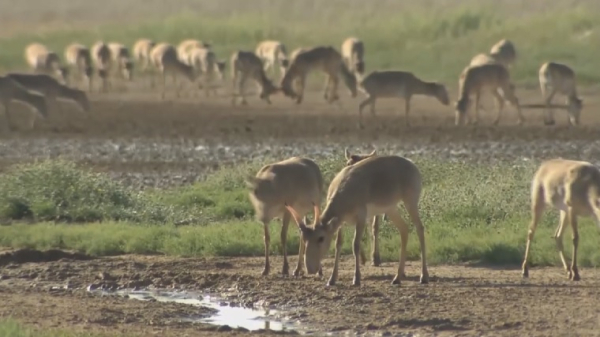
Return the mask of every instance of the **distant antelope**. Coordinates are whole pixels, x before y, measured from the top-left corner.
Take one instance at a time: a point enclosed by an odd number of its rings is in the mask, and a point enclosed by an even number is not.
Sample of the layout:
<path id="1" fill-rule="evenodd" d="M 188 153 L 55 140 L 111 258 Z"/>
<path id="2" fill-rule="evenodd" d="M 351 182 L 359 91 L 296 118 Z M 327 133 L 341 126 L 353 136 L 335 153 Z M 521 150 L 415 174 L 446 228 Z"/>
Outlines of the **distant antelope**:
<path id="1" fill-rule="evenodd" d="M 496 59 L 489 55 L 484 53 L 482 53 L 475 55 L 471 60 L 469 66 L 474 66 L 491 63 L 497 63 Z"/>
<path id="2" fill-rule="evenodd" d="M 287 256 L 287 234 L 291 213 L 285 208 L 285 204 L 293 206 L 300 214 L 305 214 L 319 204 L 323 189 L 323 180 L 321 172 L 317 164 L 310 159 L 297 157 L 293 157 L 282 161 L 264 166 L 260 169 L 256 175 L 247 177 L 246 182 L 250 190 L 249 197 L 254 207 L 257 220 L 262 222 L 264 227 L 265 264 L 262 274 L 266 275 L 270 272 L 269 253 L 270 238 L 269 231 L 269 224 L 274 217 L 282 216 L 281 244 L 284 260 L 282 274 L 289 275 L 289 270 Z M 299 258 L 297 266 L 293 273 L 296 277 L 302 273 L 303 265 L 304 245 L 300 244 Z"/>
<path id="3" fill-rule="evenodd" d="M 36 72 L 54 75 L 66 84 L 68 84 L 68 68 L 62 65 L 60 58 L 57 53 L 50 51 L 45 45 L 38 43 L 32 43 L 27 46 L 25 50 L 25 58 L 29 66 Z"/>
<path id="4" fill-rule="evenodd" d="M 116 65 L 116 69 L 121 75 L 125 80 L 131 81 L 133 77 L 133 70 L 134 64 L 130 54 L 129 49 L 122 44 L 114 42 L 108 44 L 111 54 L 112 61 Z"/>
<path id="5" fill-rule="evenodd" d="M 443 84 L 436 82 L 427 82 L 420 79 L 410 72 L 400 71 L 373 71 L 358 83 L 358 88 L 367 95 L 367 99 L 360 103 L 359 108 L 359 126 L 362 126 L 362 111 L 365 106 L 370 105 L 372 114 L 375 115 L 375 103 L 378 98 L 391 98 L 396 97 L 405 99 L 405 113 L 406 125 L 410 126 L 409 116 L 410 110 L 410 102 L 413 95 L 422 95 L 436 97 L 438 101 L 445 105 L 449 105 L 449 99 L 447 89 Z"/>
<path id="6" fill-rule="evenodd" d="M 546 206 L 552 206 L 560 211 L 560 222 L 554 236 L 561 261 L 569 279 L 573 281 L 579 281 L 580 277 L 577 265 L 577 253 L 579 240 L 578 227 L 578 217 L 592 217 L 600 228 L 600 169 L 589 162 L 560 159 L 552 159 L 542 163 L 535 174 L 531 186 L 531 206 L 532 218 L 529 228 L 522 270 L 522 274 L 525 278 L 529 276 L 528 263 L 531 245 L 537 225 L 541 219 Z M 566 226 L 571 226 L 573 234 L 573 252 L 571 266 L 568 266 L 563 252 L 563 236 Z"/>
<path id="7" fill-rule="evenodd" d="M 66 63 L 74 67 L 78 71 L 80 78 L 83 78 L 87 83 L 88 90 L 91 91 L 92 89 L 92 72 L 93 74 L 91 55 L 90 50 L 86 46 L 77 43 L 73 43 L 66 47 L 65 52 L 65 57 Z"/>
<path id="8" fill-rule="evenodd" d="M 270 40 L 266 40 L 259 43 L 256 48 L 255 54 L 262 60 L 264 64 L 264 69 L 266 73 L 270 69 L 274 69 L 275 65 L 279 65 L 280 71 L 280 75 L 282 78 L 285 74 L 286 69 L 289 65 L 289 62 L 285 45 L 279 41 Z"/>
<path id="9" fill-rule="evenodd" d="M 216 90 L 213 85 L 213 81 L 217 78 L 222 82 L 225 69 L 225 62 L 218 61 L 216 55 L 212 50 L 205 48 L 200 48 L 194 47 L 187 51 L 189 59 L 188 64 L 194 68 L 197 74 L 200 74 L 205 92 L 206 96 L 208 96 L 211 90 L 216 95 Z"/>
<path id="10" fill-rule="evenodd" d="M 211 48 L 211 44 L 200 41 L 196 39 L 187 39 L 180 42 L 176 49 L 179 60 L 187 65 L 191 65 L 189 62 L 189 57 L 188 52 L 193 48 L 202 48 L 209 49 Z"/>
<path id="11" fill-rule="evenodd" d="M 540 67 L 539 74 L 539 80 L 543 98 L 547 107 L 546 109 L 547 113 L 544 117 L 544 123 L 547 125 L 554 125 L 555 122 L 553 114 L 553 110 L 549 107 L 555 94 L 559 93 L 567 96 L 566 100 L 569 123 L 574 126 L 579 124 L 580 114 L 583 106 L 582 101 L 578 96 L 576 86 L 576 77 L 574 71 L 568 66 L 564 64 L 553 62 L 546 62 Z"/>
<path id="12" fill-rule="evenodd" d="M 47 101 L 50 101 L 53 106 L 57 106 L 57 99 L 59 98 L 73 101 L 83 110 L 87 112 L 90 110 L 90 104 L 86 93 L 82 90 L 71 88 L 58 82 L 56 79 L 46 74 L 11 73 L 9 73 L 5 76 L 15 81 L 25 88 L 32 91 L 36 91 L 44 95 Z"/>
<path id="13" fill-rule="evenodd" d="M 112 63 L 112 58 L 110 49 L 107 44 L 102 41 L 98 41 L 92 46 L 91 50 L 91 54 L 93 62 L 97 70 L 99 76 L 102 80 L 102 85 L 103 91 L 107 91 L 109 86 L 109 79 Z"/>
<path id="14" fill-rule="evenodd" d="M 344 82 L 351 92 L 351 97 L 356 97 L 357 91 L 357 80 L 353 73 L 346 67 L 339 52 L 330 46 L 319 46 L 298 52 L 292 60 L 284 76 L 281 81 L 281 88 L 285 95 L 296 100 L 297 105 L 302 103 L 306 77 L 312 71 L 323 71 L 327 76 L 327 81 L 323 97 L 330 103 L 339 99 L 337 92 L 340 73 Z M 297 84 L 299 92 L 295 92 L 291 85 L 297 79 Z"/>
<path id="15" fill-rule="evenodd" d="M 294 210 L 292 206 L 288 207 L 301 232 L 302 241 L 305 246 L 305 263 L 308 274 L 315 274 L 320 267 L 322 259 L 326 256 L 333 238 L 337 231 L 334 268 L 327 285 L 334 285 L 337 281 L 342 241 L 342 226 L 344 222 L 354 222 L 356 227 L 353 244 L 353 249 L 355 260 L 354 285 L 361 285 L 361 276 L 359 264 L 361 239 L 368 219 L 376 215 L 384 213 L 391 219 L 399 230 L 401 239 L 400 259 L 397 274 L 392 282 L 399 285 L 401 277 L 404 273 L 409 230 L 397 207 L 398 202 L 402 201 L 416 227 L 421 249 L 421 283 L 428 283 L 424 229 L 420 219 L 418 207 L 422 185 L 422 179 L 418 168 L 411 160 L 397 156 L 374 156 L 343 168 L 332 180 L 327 193 L 327 203 L 323 212 L 316 208 L 314 225 L 307 225 Z"/>
<path id="16" fill-rule="evenodd" d="M 502 39 L 492 46 L 490 50 L 490 55 L 493 59 L 507 67 L 507 68 L 514 64 L 517 58 L 516 50 L 514 45 L 511 41 L 506 39 Z"/>
<path id="17" fill-rule="evenodd" d="M 270 96 L 280 90 L 276 87 L 266 75 L 261 61 L 252 51 L 238 51 L 233 53 L 230 60 L 232 74 L 233 90 L 232 104 L 236 105 L 236 97 L 240 95 L 242 106 L 247 104 L 244 93 L 245 89 L 245 84 L 248 79 L 253 79 L 260 88 L 260 92 L 259 97 L 271 105 Z"/>
<path id="18" fill-rule="evenodd" d="M 497 125 L 500 119 L 505 99 L 516 108 L 518 115 L 518 124 L 520 125 L 525 121 L 521 111 L 518 100 L 514 93 L 514 86 L 511 81 L 509 72 L 505 66 L 497 63 L 488 63 L 479 65 L 466 67 L 461 74 L 459 80 L 459 98 L 455 105 L 456 113 L 456 125 L 463 124 L 465 115 L 470 120 L 467 112 L 470 104 L 470 96 L 476 94 L 475 109 L 475 123 L 479 122 L 479 101 L 481 93 L 486 90 L 491 92 L 496 99 L 498 110 L 497 117 L 492 124 Z M 503 94 L 498 93 L 500 88 Z"/>
<path id="19" fill-rule="evenodd" d="M 372 223 L 372 254 L 371 252 L 372 264 L 375 266 L 380 266 L 381 262 L 379 250 L 379 242 L 378 238 L 379 226 L 381 220 L 379 216 L 374 216 Z M 361 161 L 376 156 L 376 150 L 374 150 L 368 154 L 351 154 L 346 148 L 345 150 L 346 166 L 350 166 L 355 164 Z M 362 260 L 366 261 L 366 256 L 361 256 Z M 364 252 L 361 248 L 361 255 L 364 255 Z"/>
<path id="20" fill-rule="evenodd" d="M 4 107 L 6 119 L 6 127 L 9 131 L 11 129 L 10 110 L 10 103 L 12 100 L 22 102 L 32 107 L 44 118 L 48 116 L 46 101 L 42 95 L 31 92 L 11 78 L 4 76 L 0 76 L 0 102 Z M 35 119 L 32 119 L 32 129 L 34 126 Z"/>
<path id="21" fill-rule="evenodd" d="M 362 41 L 357 38 L 353 37 L 348 37 L 343 43 L 341 49 L 341 54 L 348 69 L 361 75 L 364 74 L 365 67 L 364 58 L 364 45 Z"/>
<path id="22" fill-rule="evenodd" d="M 140 39 L 133 45 L 133 54 L 135 59 L 142 64 L 141 71 L 146 72 L 147 68 L 150 63 L 150 53 L 152 49 L 156 44 L 155 42 L 149 39 Z"/>
<path id="23" fill-rule="evenodd" d="M 166 89 L 166 79 L 167 73 L 171 74 L 175 88 L 177 97 L 180 97 L 181 85 L 177 85 L 177 75 L 182 75 L 187 78 L 190 82 L 194 82 L 197 76 L 192 67 L 180 61 L 177 56 L 177 51 L 172 45 L 165 43 L 159 43 L 151 50 L 151 59 L 154 66 L 161 72 L 163 80 L 163 89 L 162 98 L 165 99 Z"/>

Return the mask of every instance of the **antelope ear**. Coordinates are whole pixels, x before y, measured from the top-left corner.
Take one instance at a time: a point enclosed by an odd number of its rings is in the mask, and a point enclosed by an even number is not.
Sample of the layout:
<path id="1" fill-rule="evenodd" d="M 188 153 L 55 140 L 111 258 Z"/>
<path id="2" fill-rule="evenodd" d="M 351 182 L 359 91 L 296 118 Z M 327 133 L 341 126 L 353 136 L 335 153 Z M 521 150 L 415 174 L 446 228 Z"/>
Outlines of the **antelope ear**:
<path id="1" fill-rule="evenodd" d="M 352 159 L 352 156 L 349 151 L 348 148 L 345 148 L 345 158 L 348 160 Z"/>

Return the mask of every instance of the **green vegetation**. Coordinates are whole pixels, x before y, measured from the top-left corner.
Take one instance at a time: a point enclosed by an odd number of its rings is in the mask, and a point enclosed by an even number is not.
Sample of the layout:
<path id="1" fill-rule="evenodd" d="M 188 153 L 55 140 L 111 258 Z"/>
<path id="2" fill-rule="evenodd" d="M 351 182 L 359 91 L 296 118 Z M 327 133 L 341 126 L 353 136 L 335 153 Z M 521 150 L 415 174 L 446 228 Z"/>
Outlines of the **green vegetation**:
<path id="1" fill-rule="evenodd" d="M 72 332 L 61 330 L 50 330 L 46 329 L 42 330 L 27 327 L 13 320 L 7 319 L 2 319 L 0 322 L 0 336 L 15 337 L 110 337 L 116 337 L 121 335 L 111 334 L 96 334 L 84 332 Z"/>
<path id="2" fill-rule="evenodd" d="M 16 220 L 24 213 L 36 224 L 16 224 L 0 227 L 0 246 L 46 249 L 51 248 L 73 249 L 93 255 L 106 255 L 128 253 L 159 253 L 186 256 L 261 256 L 263 252 L 262 225 L 255 221 L 243 180 L 248 173 L 255 172 L 262 163 L 225 168 L 192 186 L 164 191 L 134 192 L 99 175 L 62 161 L 50 161 L 20 167 L 0 176 L 0 216 Z M 529 184 L 537 163 L 478 164 L 438 161 L 413 157 L 425 178 L 421 209 L 422 218 L 427 230 L 428 261 L 434 263 L 480 262 L 494 264 L 517 264 L 521 262 L 529 219 Z M 556 265 L 559 261 L 552 236 L 558 221 L 556 212 L 549 212 L 540 225 L 533 247 L 533 263 L 539 265 Z M 382 260 L 397 261 L 399 252 L 399 234 L 391 224 L 385 223 L 380 230 Z M 595 240 L 584 240 L 580 244 L 579 262 L 583 267 L 600 265 L 600 257 Z M 343 164 L 341 160 L 318 160 L 328 182 Z M 281 249 L 279 238 L 280 223 L 274 221 L 271 226 L 273 251 L 276 255 Z M 597 231 L 588 218 L 579 224 L 583 239 L 593 237 Z M 418 241 L 413 228 L 409 243 L 409 259 L 419 259 Z M 291 230 L 286 250 L 295 255 L 298 249 L 297 231 Z M 351 254 L 352 227 L 347 225 L 344 246 L 344 254 Z M 99 223 L 74 224 L 74 219 L 101 218 Z M 565 236 L 566 250 L 570 249 L 570 240 L 568 232 Z M 32 183 L 45 181 L 44 188 Z M 469 172 L 469 179 L 464 179 L 464 172 Z M 366 248 L 371 239 L 365 238 Z"/>
<path id="3" fill-rule="evenodd" d="M 460 72 L 477 52 L 487 52 L 494 43 L 505 37 L 515 42 L 520 57 L 513 73 L 514 79 L 530 84 L 537 83 L 537 71 L 542 63 L 549 60 L 568 63 L 574 67 L 581 83 L 591 83 L 600 81 L 600 72 L 596 57 L 600 52 L 600 45 L 597 41 L 600 27 L 600 12 L 594 1 L 562 2 L 532 1 L 521 2 L 464 0 L 450 3 L 440 0 L 424 2 L 382 1 L 375 4 L 361 0 L 314 1 L 288 2 L 254 1 L 250 7 L 244 0 L 231 0 L 215 3 L 210 0 L 201 0 L 193 4 L 199 8 L 192 11 L 183 6 L 178 14 L 170 14 L 162 20 L 138 18 L 133 11 L 130 22 L 103 24 L 93 18 L 94 12 L 103 13 L 91 1 L 87 13 L 82 13 L 82 21 L 87 15 L 92 23 L 88 28 L 54 29 L 33 26 L 29 34 L 20 33 L 0 40 L 0 69 L 24 68 L 23 49 L 31 41 L 41 41 L 60 53 L 68 43 L 75 41 L 90 44 L 99 39 L 120 41 L 131 46 L 136 39 L 143 37 L 175 43 L 187 38 L 195 38 L 212 41 L 220 58 L 227 59 L 232 51 L 239 49 L 254 50 L 257 42 L 264 39 L 278 39 L 286 43 L 290 52 L 297 47 L 329 43 L 339 49 L 344 38 L 354 34 L 364 40 L 366 48 L 366 62 L 368 70 L 395 68 L 409 70 L 424 78 L 443 80 L 454 87 Z M 173 9 L 157 8 L 156 12 L 173 13 Z M 117 13 L 126 13 L 128 9 L 112 8 Z M 130 6 L 125 1 L 122 6 Z"/>

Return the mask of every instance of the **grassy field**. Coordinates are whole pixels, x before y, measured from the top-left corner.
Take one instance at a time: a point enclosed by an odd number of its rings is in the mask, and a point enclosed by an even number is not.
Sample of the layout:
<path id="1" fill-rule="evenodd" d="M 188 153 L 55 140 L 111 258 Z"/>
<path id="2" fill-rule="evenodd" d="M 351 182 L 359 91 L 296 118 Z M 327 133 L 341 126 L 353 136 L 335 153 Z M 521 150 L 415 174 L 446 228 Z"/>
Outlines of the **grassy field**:
<path id="1" fill-rule="evenodd" d="M 99 39 L 120 41 L 130 46 L 137 38 L 145 37 L 176 43 L 186 38 L 196 38 L 213 42 L 218 56 L 225 59 L 236 49 L 253 49 L 262 39 L 278 39 L 286 43 L 290 52 L 297 47 L 321 44 L 331 44 L 338 48 L 345 37 L 353 35 L 365 40 L 367 70 L 388 69 L 402 69 L 412 71 L 425 79 L 438 79 L 455 87 L 459 73 L 476 53 L 488 51 L 495 42 L 505 37 L 515 41 L 520 58 L 512 74 L 518 82 L 537 84 L 537 71 L 543 62 L 552 60 L 573 65 L 582 84 L 600 81 L 600 73 L 596 56 L 600 51 L 600 6 L 592 0 L 555 2 L 544 0 L 527 1 L 505 0 L 499 1 L 487 0 L 481 1 L 469 0 L 453 1 L 433 0 L 414 2 L 345 0 L 292 2 L 288 1 L 257 1 L 230 0 L 215 2 L 210 0 L 161 2 L 121 1 L 112 0 L 99 2 L 87 0 L 66 6 L 65 0 L 54 0 L 51 4 L 36 0 L 40 8 L 31 8 L 32 2 L 1 8 L 6 18 L 6 30 L 0 37 L 0 69 L 24 69 L 23 50 L 27 44 L 34 41 L 43 42 L 61 54 L 65 46 L 74 41 L 90 44 Z"/>
<path id="2" fill-rule="evenodd" d="M 51 161 L 19 167 L 0 177 L 0 211 L 3 218 L 19 222 L 10 226 L 0 226 L 0 246 L 16 247 L 73 249 L 95 255 L 109 255 L 127 253 L 159 253 L 184 256 L 258 256 L 263 255 L 262 225 L 254 220 L 244 181 L 246 174 L 255 172 L 262 163 L 225 168 L 192 186 L 163 191 L 135 192 L 110 181 L 105 177 L 69 163 Z M 413 158 L 425 176 L 421 210 L 422 218 L 427 230 L 428 259 L 432 263 L 480 262 L 490 264 L 519 264 L 522 258 L 529 219 L 529 183 L 537 163 L 489 165 L 434 161 L 423 158 Z M 533 248 L 533 263 L 539 265 L 555 265 L 559 262 L 552 236 L 558 221 L 557 212 L 549 212 L 540 225 Z M 399 250 L 399 236 L 396 228 L 387 222 L 380 230 L 382 260 L 397 261 Z M 582 239 L 579 259 L 581 266 L 596 266 L 600 264 L 600 255 L 593 240 Z M 341 167 L 341 161 L 318 160 L 328 182 Z M 280 251 L 279 232 L 280 224 L 274 221 L 271 227 L 273 254 Z M 414 260 L 419 258 L 418 241 L 413 228 L 409 244 L 409 257 Z M 583 238 L 595 235 L 597 230 L 586 218 L 579 227 Z M 292 229 L 286 250 L 295 255 L 298 249 L 297 231 Z M 351 255 L 352 227 L 347 226 L 343 253 Z M 570 250 L 570 236 L 565 234 L 566 249 Z M 464 172 L 470 172 L 470 180 L 464 180 Z M 39 181 L 48 182 L 41 189 Z M 371 240 L 365 238 L 366 248 Z"/>

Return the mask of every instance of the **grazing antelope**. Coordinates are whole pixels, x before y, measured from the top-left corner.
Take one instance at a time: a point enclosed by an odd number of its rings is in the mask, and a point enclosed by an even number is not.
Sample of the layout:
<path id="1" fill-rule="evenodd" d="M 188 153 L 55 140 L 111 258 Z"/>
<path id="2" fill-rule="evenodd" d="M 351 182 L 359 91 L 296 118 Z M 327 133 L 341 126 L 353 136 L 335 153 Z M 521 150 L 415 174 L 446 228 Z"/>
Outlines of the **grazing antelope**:
<path id="1" fill-rule="evenodd" d="M 378 98 L 388 98 L 397 97 L 405 99 L 405 113 L 406 125 L 410 126 L 409 116 L 410 110 L 410 102 L 413 95 L 422 95 L 436 97 L 438 101 L 445 105 L 449 104 L 448 92 L 443 84 L 436 82 L 427 82 L 420 79 L 410 72 L 400 71 L 373 71 L 359 82 L 358 88 L 368 96 L 359 106 L 359 126 L 362 127 L 362 111 L 365 106 L 370 105 L 371 113 L 375 115 L 375 103 Z"/>
<path id="2" fill-rule="evenodd" d="M 84 79 L 87 83 L 88 90 L 91 91 L 92 89 L 92 72 L 93 74 L 91 55 L 90 50 L 86 46 L 77 43 L 73 43 L 66 47 L 65 52 L 65 57 L 66 63 L 74 67 L 78 71 L 80 78 Z"/>
<path id="3" fill-rule="evenodd" d="M 112 62 L 116 63 L 116 69 L 121 75 L 125 80 L 131 81 L 133 77 L 133 69 L 134 65 L 128 48 L 122 44 L 113 42 L 108 44 L 108 46 L 111 52 L 111 56 Z"/>
<path id="4" fill-rule="evenodd" d="M 360 250 L 360 243 L 368 218 L 384 213 L 392 220 L 400 232 L 401 240 L 400 260 L 397 274 L 391 284 L 399 284 L 401 277 L 404 273 L 409 229 L 397 208 L 397 204 L 402 201 L 416 227 L 421 249 L 421 283 L 428 283 L 424 230 L 419 214 L 418 206 L 421 192 L 422 180 L 419 170 L 413 162 L 405 158 L 397 156 L 379 156 L 375 155 L 350 166 L 346 166 L 334 177 L 328 189 L 326 206 L 322 213 L 316 208 L 314 225 L 307 225 L 293 208 L 288 206 L 301 232 L 302 242 L 305 246 L 305 263 L 308 274 L 314 274 L 319 269 L 322 260 L 328 252 L 332 240 L 337 231 L 334 268 L 327 285 L 334 285 L 337 280 L 342 241 L 342 232 L 341 227 L 344 222 L 350 221 L 356 224 L 353 246 L 355 261 L 354 285 L 360 285 L 361 277 L 359 264 Z"/>
<path id="5" fill-rule="evenodd" d="M 459 80 L 459 96 L 455 105 L 456 113 L 455 125 L 461 125 L 464 121 L 466 115 L 470 123 L 470 118 L 467 113 L 470 102 L 470 96 L 476 94 L 475 109 L 475 123 L 479 122 L 479 102 L 482 91 L 487 90 L 491 92 L 496 99 L 498 110 L 497 117 L 492 124 L 497 125 L 500 119 L 505 99 L 516 108 L 518 115 L 518 124 L 520 125 L 525 121 L 521 111 L 518 100 L 514 93 L 514 86 L 511 82 L 509 72 L 507 68 L 501 64 L 495 63 L 487 63 L 479 65 L 466 67 L 461 74 Z M 500 88 L 503 94 L 498 93 Z"/>
<path id="6" fill-rule="evenodd" d="M 245 88 L 245 84 L 248 79 L 252 79 L 255 80 L 260 89 L 259 97 L 264 100 L 269 104 L 271 104 L 270 97 L 273 94 L 277 93 L 279 90 L 266 75 L 263 66 L 262 62 L 252 51 L 238 51 L 233 53 L 230 60 L 231 65 L 233 88 L 232 104 L 235 105 L 237 96 L 241 96 L 241 104 L 246 105 L 247 103 L 244 92 Z"/>
<path id="7" fill-rule="evenodd" d="M 341 47 L 341 54 L 347 67 L 353 72 L 363 75 L 365 69 L 364 56 L 364 45 L 362 41 L 354 37 L 348 37 L 343 43 Z"/>
<path id="8" fill-rule="evenodd" d="M 133 54 L 135 59 L 142 64 L 141 71 L 146 72 L 147 68 L 150 63 L 150 53 L 152 49 L 156 44 L 155 42 L 149 39 L 140 39 L 133 45 Z"/>
<path id="9" fill-rule="evenodd" d="M 29 66 L 35 71 L 41 73 L 45 73 L 54 75 L 66 84 L 68 84 L 68 68 L 61 65 L 61 60 L 57 53 L 49 50 L 45 45 L 38 43 L 31 43 L 25 49 L 25 58 Z"/>
<path id="10" fill-rule="evenodd" d="M 214 94 L 216 94 L 216 89 L 212 84 L 215 78 L 223 81 L 223 74 L 225 70 L 225 62 L 218 61 L 215 54 L 211 49 L 194 47 L 188 51 L 189 60 L 188 64 L 196 70 L 196 73 L 201 75 L 206 96 L 208 96 L 211 89 Z"/>
<path id="11" fill-rule="evenodd" d="M 568 66 L 564 64 L 553 62 L 546 62 L 540 67 L 539 74 L 539 81 L 543 98 L 547 107 L 546 109 L 547 113 L 544 117 L 544 123 L 547 125 L 555 125 L 553 111 L 549 106 L 553 98 L 556 93 L 562 94 L 567 96 L 566 100 L 569 123 L 574 126 L 579 124 L 579 118 L 583 106 L 582 101 L 578 96 L 576 86 L 576 77 L 574 71 Z"/>
<path id="12" fill-rule="evenodd" d="M 323 71 L 327 76 L 327 80 L 323 97 L 330 103 L 339 99 L 337 91 L 340 73 L 344 82 L 350 91 L 352 97 L 356 97 L 357 91 L 357 80 L 353 73 L 346 67 L 339 52 L 330 46 L 319 46 L 298 52 L 292 60 L 284 76 L 281 81 L 281 88 L 286 96 L 296 100 L 297 105 L 302 102 L 306 78 L 311 71 Z M 298 80 L 296 85 L 299 92 L 295 91 L 292 85 L 295 80 Z"/>
<path id="13" fill-rule="evenodd" d="M 270 40 L 266 40 L 259 43 L 256 48 L 255 53 L 264 63 L 264 71 L 266 72 L 270 69 L 274 69 L 275 65 L 278 64 L 280 71 L 280 76 L 283 77 L 285 73 L 286 69 L 289 65 L 289 62 L 285 45 L 279 41 Z"/>
<path id="14" fill-rule="evenodd" d="M 379 216 L 374 216 L 372 223 L 372 243 L 373 243 L 371 255 L 372 261 L 373 266 L 380 266 L 381 262 L 379 251 L 379 244 L 378 237 L 380 218 Z M 346 166 L 350 166 L 359 162 L 365 159 L 372 157 L 376 155 L 376 150 L 374 150 L 368 154 L 351 154 L 346 148 L 345 150 Z M 361 250 L 361 258 L 366 261 L 363 250 Z"/>
<path id="15" fill-rule="evenodd" d="M 177 47 L 177 54 L 180 61 L 190 66 L 188 52 L 193 48 L 201 48 L 210 49 L 212 44 L 207 43 L 194 39 L 188 39 L 179 43 Z"/>
<path id="16" fill-rule="evenodd" d="M 194 82 L 197 76 L 192 67 L 180 61 L 178 58 L 176 49 L 172 45 L 165 43 L 159 43 L 151 50 L 151 60 L 154 66 L 161 71 L 163 82 L 163 87 L 162 98 L 165 99 L 166 89 L 166 77 L 167 73 L 171 74 L 175 88 L 177 97 L 180 97 L 181 84 L 178 87 L 176 79 L 177 75 L 182 75 L 187 78 L 190 82 Z"/>
<path id="17" fill-rule="evenodd" d="M 57 106 L 57 99 L 59 98 L 73 101 L 78 104 L 81 109 L 87 112 L 90 110 L 90 104 L 86 93 L 82 90 L 71 88 L 58 82 L 56 79 L 46 74 L 11 73 L 9 73 L 5 76 L 19 83 L 20 85 L 29 90 L 38 92 L 44 95 L 47 101 L 50 101 L 52 105 Z"/>
<path id="18" fill-rule="evenodd" d="M 528 233 L 524 259 L 522 267 L 522 274 L 525 278 L 529 276 L 528 263 L 531 245 L 537 225 L 541 219 L 546 206 L 552 206 L 560 211 L 560 222 L 554 236 L 561 261 L 569 279 L 573 281 L 580 280 L 577 264 L 577 253 L 579 240 L 578 229 L 578 217 L 592 217 L 600 228 L 600 170 L 590 162 L 561 159 L 552 159 L 542 163 L 535 174 L 531 185 L 531 204 L 532 218 Z M 573 240 L 573 252 L 571 266 L 567 265 L 563 251 L 563 238 L 564 231 L 569 224 L 572 230 Z"/>
<path id="19" fill-rule="evenodd" d="M 98 41 L 93 45 L 91 49 L 92 59 L 98 73 L 98 75 L 102 80 L 102 85 L 103 91 L 107 91 L 109 86 L 109 78 L 111 67 L 112 58 L 110 49 L 107 44 L 102 41 Z"/>
<path id="20" fill-rule="evenodd" d="M 270 272 L 269 253 L 270 238 L 269 231 L 269 224 L 274 217 L 282 216 L 281 244 L 284 259 L 282 274 L 289 275 L 286 245 L 288 228 L 291 217 L 290 211 L 286 209 L 285 204 L 290 205 L 302 214 L 306 214 L 320 203 L 323 187 L 323 180 L 321 172 L 317 164 L 310 159 L 297 157 L 293 157 L 282 161 L 264 166 L 260 169 L 256 175 L 247 177 L 246 182 L 251 191 L 249 195 L 250 200 L 254 207 L 257 220 L 262 222 L 264 227 L 265 263 L 262 275 L 266 275 Z M 293 274 L 297 276 L 302 273 L 303 265 L 304 245 L 300 244 L 298 264 Z"/>
<path id="21" fill-rule="evenodd" d="M 47 118 L 47 108 L 46 101 L 42 95 L 30 91 L 9 77 L 5 76 L 0 76 L 0 102 L 4 107 L 6 119 L 6 127 L 9 131 L 11 129 L 10 110 L 10 102 L 14 100 L 25 103 L 36 110 L 43 118 Z M 35 119 L 32 119 L 32 129 L 34 126 Z"/>
<path id="22" fill-rule="evenodd" d="M 502 39 L 492 46 L 490 50 L 490 56 L 498 62 L 502 64 L 508 68 L 515 63 L 517 56 L 516 50 L 514 45 L 511 41 L 506 39 Z"/>
<path id="23" fill-rule="evenodd" d="M 497 63 L 496 59 L 489 55 L 484 53 L 482 53 L 475 55 L 471 60 L 468 66 L 474 66 L 491 63 Z"/>

